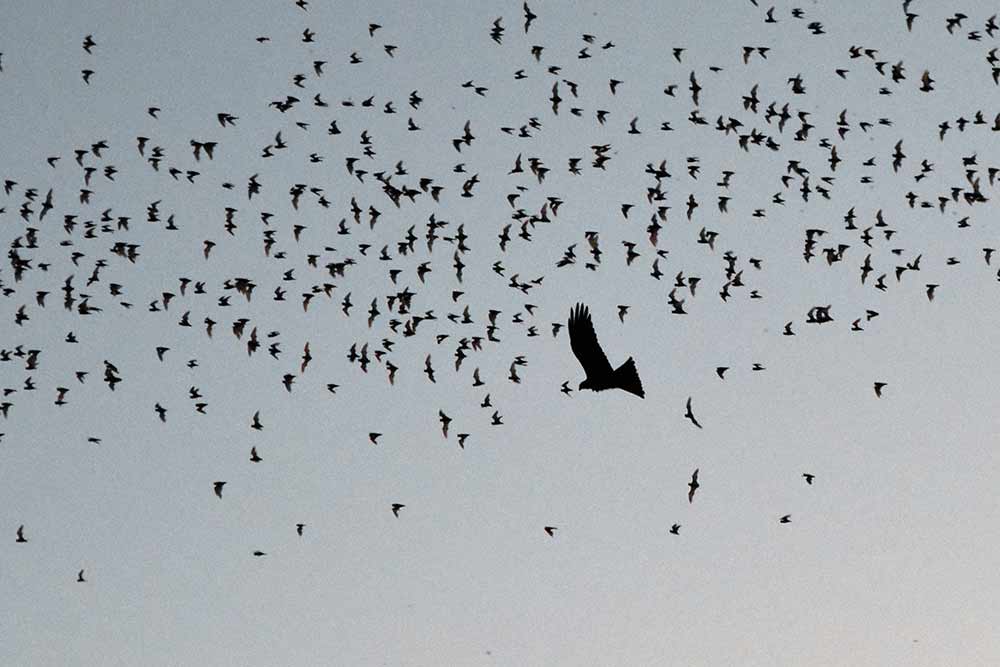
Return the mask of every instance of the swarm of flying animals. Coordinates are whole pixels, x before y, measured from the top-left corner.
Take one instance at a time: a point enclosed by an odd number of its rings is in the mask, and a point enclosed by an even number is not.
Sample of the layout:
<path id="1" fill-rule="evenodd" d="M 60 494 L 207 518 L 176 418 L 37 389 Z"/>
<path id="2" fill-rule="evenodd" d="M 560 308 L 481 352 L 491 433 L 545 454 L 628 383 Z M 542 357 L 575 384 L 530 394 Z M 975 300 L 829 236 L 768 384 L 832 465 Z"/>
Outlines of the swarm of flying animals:
<path id="1" fill-rule="evenodd" d="M 375 16 L 347 47 L 327 39 L 309 1 L 297 0 L 287 7 L 303 27 L 293 40 L 266 34 L 246 37 L 263 50 L 281 48 L 300 54 L 298 69 L 285 74 L 266 104 L 270 125 L 253 127 L 246 109 L 177 109 L 159 98 L 119 107 L 146 124 L 139 136 L 105 135 L 42 157 L 51 182 L 3 173 L 0 216 L 7 252 L 0 283 L 7 319 L 0 359 L 6 372 L 0 414 L 4 421 L 43 419 L 48 411 L 71 410 L 77 395 L 97 391 L 119 399 L 135 383 L 118 341 L 100 329 L 110 315 L 183 330 L 182 347 L 165 339 L 143 352 L 160 365 L 159 396 L 146 407 L 149 428 L 212 414 L 213 397 L 197 379 L 210 342 L 245 351 L 246 362 L 273 368 L 273 386 L 286 393 L 317 392 L 334 403 L 367 376 L 380 376 L 390 397 L 403 376 L 447 389 L 482 415 L 465 424 L 446 405 L 427 410 L 427 433 L 465 452 L 489 429 L 517 428 L 516 409 L 502 390 L 534 377 L 533 356 L 560 355 L 568 377 L 548 378 L 532 401 L 587 401 L 597 412 L 620 400 L 639 401 L 658 394 L 658 379 L 642 373 L 651 350 L 622 348 L 614 329 L 629 326 L 637 310 L 660 318 L 697 317 L 710 301 L 723 308 L 768 296 L 759 284 L 772 258 L 744 252 L 730 230 L 737 217 L 759 225 L 794 204 L 840 207 L 837 220 L 810 218 L 795 227 L 801 272 L 833 271 L 859 289 L 932 301 L 951 286 L 919 277 L 923 268 L 978 262 L 988 280 L 1000 280 L 993 247 L 971 248 L 961 257 L 906 245 L 907 227 L 886 212 L 890 204 L 946 222 L 957 233 L 975 224 L 993 194 L 1000 168 L 984 155 L 955 153 L 945 160 L 915 153 L 897 115 L 869 116 L 849 106 L 825 118 L 807 110 L 811 99 L 839 82 L 874 98 L 935 96 L 941 86 L 933 61 L 905 62 L 893 53 L 893 41 L 911 34 L 952 41 L 982 56 L 968 78 L 992 93 L 1000 83 L 998 16 L 951 13 L 936 23 L 916 0 L 902 1 L 895 33 L 882 44 L 856 44 L 806 9 L 779 10 L 748 0 L 740 10 L 771 41 L 732 45 L 725 62 L 703 61 L 693 45 L 668 45 L 657 108 L 630 104 L 637 78 L 619 54 L 628 48 L 625 36 L 586 32 L 561 44 L 544 40 L 545 10 L 527 3 L 502 3 L 482 28 L 481 49 L 502 49 L 510 71 L 474 73 L 450 83 L 453 98 L 493 104 L 507 86 L 518 90 L 520 117 L 476 116 L 447 127 L 442 101 L 419 89 L 371 89 L 363 98 L 339 97 L 329 73 L 364 80 L 366 62 L 407 70 L 406 52 L 422 48 L 399 23 Z M 862 334 L 880 313 L 864 303 L 849 310 L 824 300 L 799 313 L 774 312 L 776 335 L 791 337 L 833 326 Z M 552 277 L 575 273 L 634 284 L 641 280 L 662 297 L 593 311 L 585 293 L 551 293 Z M 54 310 L 76 322 L 58 345 L 96 348 L 102 357 L 50 382 L 40 379 L 51 350 L 35 345 L 33 333 L 49 327 Z M 1000 113 L 972 107 L 956 118 L 932 119 L 930 135 L 943 146 L 965 132 L 992 138 L 1000 129 Z M 91 91 L 106 85 L 104 47 L 117 37 L 97 31 L 80 37 L 79 85 Z M 838 59 L 813 71 L 799 71 L 782 44 L 789 34 L 840 44 Z M 642 175 L 618 200 L 577 202 L 564 192 L 605 178 L 609 171 Z M 176 276 L 161 284 L 142 273 L 166 239 L 190 248 L 200 264 L 177 264 Z M 434 170 L 416 172 L 408 144 L 385 141 L 386 127 L 406 134 L 441 132 Z M 116 179 L 123 171 L 158 184 L 164 194 L 138 208 L 114 201 L 127 198 Z M 709 433 L 713 424 L 693 393 L 667 411 L 680 427 Z M 192 191 L 216 192 L 210 225 L 181 218 L 178 202 Z M 162 125 L 171 114 L 202 114 L 213 130 L 180 142 Z M 718 143 L 732 157 L 720 165 L 705 156 L 678 154 L 671 142 L 681 135 Z M 845 165 L 861 170 L 860 185 L 884 185 L 885 207 L 850 200 Z M 687 485 L 673 490 L 678 510 L 712 489 L 712 471 L 696 466 Z M 278 158 L 324 167 L 311 182 L 295 182 L 267 167 Z M 270 411 L 263 400 L 240 416 L 240 436 L 268 433 Z M 548 128 L 565 124 L 581 139 L 579 151 L 560 155 L 546 144 Z M 391 448 L 405 436 L 374 425 L 356 438 L 358 447 Z M 248 137 L 264 137 L 253 165 L 231 164 L 230 147 Z M 204 492 L 221 504 L 252 491 L 219 478 Z M 633 165 L 621 149 L 637 136 L 661 157 Z M 267 443 L 252 438 L 239 465 L 270 466 Z M 36 538 L 29 515 L 10 527 L 13 543 L 30 550 Z M 386 498 L 382 510 L 401 522 L 421 508 L 404 498 Z M 472 224 L 463 213 L 471 201 L 487 199 L 499 216 Z M 282 322 L 295 317 L 311 323 L 312 336 L 289 339 Z M 466 281 L 469 274 L 485 275 L 497 286 L 494 294 L 475 293 Z M 869 378 L 876 399 L 892 400 L 892 378 Z M 485 138 L 504 147 L 504 170 L 490 171 L 496 156 L 481 149 Z M 96 426 L 73 436 L 97 448 L 109 437 Z M 537 529 L 552 539 L 571 539 L 572 527 L 542 524 Z M 288 202 L 280 210 L 261 206 L 264 192 L 281 192 Z M 318 518 L 303 518 L 287 527 L 303 540 Z M 787 484 L 819 485 L 823 472 L 805 471 Z M 527 245 L 545 247 L 546 262 L 524 260 Z M 335 377 L 318 377 L 317 358 L 341 370 Z M 745 85 L 735 91 L 718 77 L 734 70 Z M 776 507 L 767 520 L 788 525 L 793 514 Z M 280 543 L 249 551 L 255 558 L 281 553 Z M 682 524 L 665 516 L 663 530 L 680 537 Z M 872 155 L 869 137 L 878 137 L 892 149 Z M 0 78 L 18 75 L 0 53 Z M 740 181 L 755 183 L 755 196 L 738 195 Z M 252 258 L 230 251 L 246 243 L 256 248 Z M 616 73 L 597 82 L 594 62 Z M 734 369 L 712 363 L 719 382 Z M 538 305 L 560 297 L 558 311 Z"/>

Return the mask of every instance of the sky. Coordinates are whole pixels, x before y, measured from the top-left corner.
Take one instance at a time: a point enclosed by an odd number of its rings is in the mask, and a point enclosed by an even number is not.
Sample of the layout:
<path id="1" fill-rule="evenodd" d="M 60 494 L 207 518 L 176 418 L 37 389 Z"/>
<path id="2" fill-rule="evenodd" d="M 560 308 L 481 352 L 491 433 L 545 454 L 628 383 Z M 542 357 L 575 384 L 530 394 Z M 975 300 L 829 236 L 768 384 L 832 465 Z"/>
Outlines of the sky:
<path id="1" fill-rule="evenodd" d="M 0 22 L 0 180 L 16 182 L 0 199 L 0 242 L 33 265 L 18 281 L 8 258 L 0 269 L 0 383 L 10 404 L 0 434 L 0 663 L 14 665 L 985 665 L 1000 662 L 995 554 L 1000 547 L 995 412 L 998 258 L 989 266 L 982 249 L 1000 247 L 989 171 L 996 163 L 989 3 L 910 3 L 910 32 L 900 3 L 776 2 L 767 24 L 768 2 L 536 2 L 527 34 L 521 3 L 288 1 L 119 3 L 54 1 L 8 8 Z M 577 302 L 588 304 L 600 343 L 614 366 L 633 356 L 646 396 L 576 390 L 585 375 L 567 339 L 566 317 Z M 404 162 L 392 185 L 418 188 L 422 177 L 445 189 L 393 205 L 374 176 Z M 938 201 L 978 177 L 987 202 Z M 89 315 L 63 308 L 63 287 L 70 274 L 77 298 L 102 309 Z M 740 148 L 736 137 L 754 128 L 781 145 Z M 459 224 L 468 238 L 461 283 L 452 267 Z M 547 217 L 522 238 L 517 208 L 532 216 L 548 203 Z M 656 248 L 645 231 L 659 205 L 667 206 Z M 668 300 L 681 271 L 685 315 L 673 314 Z M 297 184 L 322 189 L 328 209 L 308 189 L 294 209 L 288 191 Z M 398 313 L 385 297 L 411 290 L 412 313 Z M 257 285 L 249 301 L 224 285 L 242 276 Z M 764 115 L 771 102 L 792 114 L 782 131 Z M 128 229 L 99 230 L 107 210 L 130 219 Z M 424 238 L 431 215 L 447 223 L 430 251 Z M 810 262 L 802 256 L 807 229 L 823 230 Z M 347 356 L 367 343 L 372 361 L 366 373 Z M 459 340 L 483 337 L 456 371 Z M 194 159 L 191 141 L 216 143 L 213 158 Z M 138 246 L 134 264 L 110 251 L 118 241 Z M 414 336 L 389 326 L 427 313 Z M 646 200 L 661 160 L 663 201 Z M 108 360 L 123 379 L 112 392 L 102 380 Z M 733 255 L 744 285 L 727 280 L 725 253 Z M 268 103 L 290 95 L 301 101 L 284 114 Z M 807 322 L 816 306 L 829 308 L 832 323 Z M 411 225 L 418 238 L 411 253 L 397 250 Z M 528 169 L 533 157 L 550 170 L 541 183 Z M 29 188 L 38 191 L 27 220 L 19 214 Z M 743 123 L 730 134 L 715 130 L 716 118 Z M 697 108 L 687 87 L 693 71 L 702 90 Z M 593 167 L 595 145 L 611 157 L 603 170 Z M 843 260 L 828 264 L 823 250 L 843 245 Z M 497 310 L 495 342 L 486 340 L 490 310 Z M 323 266 L 354 259 L 341 278 Z M 255 327 L 262 347 L 249 356 L 246 343 Z M 165 153 L 158 171 L 147 161 L 156 145 Z M 247 182 L 255 173 L 262 191 L 248 201 Z M 475 140 L 455 150 L 467 120 Z M 687 484 L 697 468 L 700 486 L 690 503 Z M 700 230 L 717 232 L 714 247 L 698 242 Z M 16 350 L 40 350 L 34 369 Z M 600 263 L 590 253 L 589 232 L 599 237 Z M 799 142 L 800 111 L 814 128 Z M 947 20 L 958 11 L 968 16 L 949 34 Z M 441 434 L 439 410 L 452 418 L 449 436 Z M 742 103 L 757 85 L 758 113 Z M 562 102 L 556 115 L 549 100 L 556 82 Z M 505 29 L 499 44 L 489 38 L 496 19 Z M 159 221 L 147 222 L 147 207 L 158 200 Z M 249 321 L 239 341 L 231 328 L 242 317 Z M 934 207 L 907 206 L 908 191 Z M 55 208 L 38 219 L 48 189 Z M 688 398 L 702 429 L 684 417 Z M 576 263 L 556 266 L 572 245 Z M 850 46 L 879 50 L 852 59 Z M 629 266 L 623 241 L 641 255 Z M 830 145 L 843 161 L 831 172 Z M 906 79 L 887 76 L 902 61 Z M 926 69 L 935 89 L 919 90 Z M 430 354 L 437 381 L 423 374 Z M 305 343 L 314 359 L 299 368 Z M 239 118 L 222 128 L 219 112 Z M 866 255 L 874 272 L 861 282 Z M 497 237 L 511 224 L 505 251 Z"/>

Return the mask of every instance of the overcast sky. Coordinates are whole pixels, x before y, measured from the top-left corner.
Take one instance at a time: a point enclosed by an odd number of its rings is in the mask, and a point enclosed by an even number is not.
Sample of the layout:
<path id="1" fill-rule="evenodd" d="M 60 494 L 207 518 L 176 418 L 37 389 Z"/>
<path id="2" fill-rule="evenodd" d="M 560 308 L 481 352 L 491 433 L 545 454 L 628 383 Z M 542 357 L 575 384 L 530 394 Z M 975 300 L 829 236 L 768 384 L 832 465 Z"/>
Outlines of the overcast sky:
<path id="1" fill-rule="evenodd" d="M 0 22 L 0 179 L 16 182 L 0 198 L 0 241 L 32 264 L 18 282 L 5 259 L 0 304 L 0 385 L 9 389 L 0 452 L 0 663 L 14 665 L 967 665 L 1000 663 L 997 552 L 1000 546 L 994 340 L 1000 257 L 987 266 L 983 248 L 1000 246 L 990 167 L 998 167 L 988 3 L 911 3 L 912 31 L 899 3 L 776 3 L 726 2 L 533 2 L 529 32 L 520 3 L 310 1 L 304 11 L 289 1 L 132 3 L 60 0 L 9 8 Z M 586 303 L 611 364 L 634 358 L 646 395 L 575 390 L 585 376 L 562 327 L 576 302 Z M 445 189 L 392 204 L 374 174 L 394 172 L 392 186 L 416 188 L 424 177 Z M 666 160 L 662 202 L 646 199 L 657 180 L 645 170 Z M 461 284 L 453 267 L 459 224 L 468 238 Z M 547 203 L 547 217 L 522 238 L 517 209 L 532 217 Z M 672 314 L 668 299 L 680 271 L 686 315 Z M 658 206 L 667 206 L 656 248 L 645 231 Z M 473 336 L 484 340 L 455 371 L 455 348 Z M 257 285 L 250 301 L 223 286 L 241 276 Z M 411 290 L 412 312 L 398 313 L 387 297 Z M 414 336 L 389 327 L 430 311 Z M 807 228 L 822 230 L 809 263 L 802 257 Z M 752 128 L 781 146 L 738 145 Z M 771 102 L 791 115 L 782 130 L 764 113 Z M 123 378 L 112 393 L 103 380 L 106 359 Z M 448 223 L 428 251 L 429 216 Z M 368 343 L 368 373 L 346 357 Z M 117 242 L 136 245 L 135 263 L 110 251 Z M 832 323 L 807 323 L 816 306 L 829 307 Z M 61 290 L 71 274 L 76 303 L 67 311 Z M 301 100 L 285 113 L 268 104 L 290 95 Z M 487 341 L 488 311 L 496 309 L 497 342 Z M 987 202 L 965 203 L 976 177 Z M 550 169 L 542 183 L 529 170 L 531 157 Z M 611 160 L 595 169 L 593 147 L 604 145 Z M 248 357 L 246 342 L 255 326 L 262 348 Z M 411 225 L 418 238 L 411 253 L 399 252 Z M 191 141 L 217 145 L 195 162 Z M 692 71 L 702 89 L 697 109 L 688 88 Z M 715 129 L 716 119 L 743 123 L 730 134 Z M 475 139 L 455 151 L 467 120 Z M 687 484 L 697 468 L 700 487 L 690 503 Z M 247 181 L 256 174 L 261 193 L 248 201 Z M 40 351 L 33 369 L 15 348 Z M 591 253 L 587 233 L 598 233 L 600 262 Z M 500 45 L 489 37 L 498 16 L 504 29 Z M 335 278 L 325 264 L 354 260 Z M 441 433 L 439 410 L 452 418 L 448 438 Z M 743 285 L 726 274 L 728 251 Z M 296 210 L 288 191 L 307 185 Z M 743 107 L 756 84 L 759 109 Z M 50 187 L 54 209 L 38 219 Z M 684 417 L 688 397 L 701 429 Z M 556 267 L 571 245 L 576 263 Z M 852 59 L 850 46 L 879 51 Z M 823 253 L 844 244 L 841 262 Z M 624 242 L 640 257 L 626 265 Z M 919 90 L 926 69 L 935 90 Z M 159 171 L 146 159 L 161 147 Z M 437 382 L 423 373 L 430 354 Z M 314 359 L 299 368 L 305 343 Z M 906 155 L 893 171 L 894 146 Z M 866 255 L 874 270 L 861 284 Z M 221 128 L 218 113 L 239 117 Z"/>

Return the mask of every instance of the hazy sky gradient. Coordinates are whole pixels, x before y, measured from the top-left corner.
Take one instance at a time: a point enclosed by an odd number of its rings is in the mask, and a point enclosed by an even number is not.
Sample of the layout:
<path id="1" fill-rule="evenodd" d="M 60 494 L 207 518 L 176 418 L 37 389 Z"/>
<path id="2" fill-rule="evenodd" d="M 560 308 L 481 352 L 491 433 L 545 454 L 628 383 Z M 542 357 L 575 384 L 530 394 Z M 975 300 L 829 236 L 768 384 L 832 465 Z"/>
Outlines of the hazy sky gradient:
<path id="1" fill-rule="evenodd" d="M 53 188 L 56 207 L 38 227 L 40 248 L 20 253 L 53 266 L 16 284 L 6 261 L 0 279 L 17 292 L 0 300 L 0 348 L 42 349 L 37 371 L 25 371 L 23 358 L 0 364 L 1 386 L 21 389 L 28 374 L 39 389 L 12 394 L 0 452 L 0 663 L 14 665 L 983 665 L 1000 663 L 997 554 L 1000 544 L 995 415 L 997 264 L 985 266 L 982 247 L 999 247 L 996 203 L 928 210 L 906 208 L 907 190 L 930 200 L 966 183 L 962 157 L 977 154 L 987 197 L 986 168 L 997 165 L 996 94 L 985 57 L 997 40 L 968 41 L 996 9 L 991 3 L 911 3 L 919 17 L 908 34 L 900 3 L 775 3 L 775 25 L 749 2 L 533 2 L 538 18 L 525 36 L 520 3 L 311 1 L 306 13 L 290 2 L 60 2 L 9 7 L 0 23 L 0 177 L 19 183 L 0 203 L 0 238 L 6 248 L 28 226 L 18 215 L 25 187 Z M 634 355 L 647 395 L 558 391 L 584 379 L 564 331 L 550 335 L 578 300 L 589 304 L 598 335 L 613 364 Z M 669 172 L 660 282 L 651 279 L 645 165 L 666 159 Z M 739 151 L 734 137 L 689 123 L 691 70 L 703 87 L 700 111 L 710 123 L 731 116 L 776 138 L 783 149 Z M 424 196 L 396 211 L 369 174 L 405 161 L 408 186 L 427 175 L 446 188 L 439 205 Z M 534 214 L 549 195 L 564 201 L 553 221 L 500 252 L 496 238 L 512 213 L 505 196 L 525 185 L 519 206 Z M 829 201 L 781 184 L 789 159 L 810 168 L 814 187 L 829 171 L 822 136 L 836 144 L 842 160 Z M 437 313 L 412 339 L 388 333 L 385 296 L 408 286 L 415 292 L 413 311 Z M 469 234 L 465 281 L 457 284 L 447 241 L 428 252 L 422 237 L 430 214 Z M 113 183 L 94 173 L 90 206 L 77 203 L 83 177 L 72 152 L 103 139 L 117 174 Z M 377 362 L 364 374 L 345 357 L 352 342 L 377 349 L 386 335 L 395 341 L 396 386 Z M 483 334 L 490 308 L 499 309 L 500 343 L 472 353 L 457 374 L 452 361 L 458 338 Z M 793 142 L 796 118 L 780 133 L 762 117 L 771 100 L 810 112 L 810 141 Z M 129 232 L 83 240 L 81 224 L 109 209 L 132 218 Z M 670 314 L 666 299 L 678 271 L 703 278 L 683 317 Z M 867 248 L 842 220 L 854 206 L 859 230 L 873 225 L 879 208 L 897 235 Z M 62 309 L 61 287 L 68 274 L 103 312 L 86 317 Z M 343 168 L 366 129 L 377 153 L 362 184 Z M 907 80 L 895 85 L 867 58 L 849 59 L 850 45 L 875 48 L 888 64 L 905 61 Z M 550 108 L 553 63 L 581 89 L 554 117 Z M 232 307 L 217 308 L 222 282 L 243 275 L 258 283 L 251 304 L 232 292 Z M 725 251 L 737 254 L 746 285 L 721 301 Z M 323 187 L 332 208 L 320 209 L 311 193 L 294 212 L 287 192 L 296 182 Z M 518 152 L 552 169 L 545 181 L 508 175 Z M 263 257 L 260 210 L 273 212 L 280 261 Z M 989 124 L 938 137 L 938 124 L 981 110 Z M 163 169 L 155 173 L 134 148 L 140 134 L 167 151 Z M 350 221 L 350 197 L 383 213 L 374 231 Z M 715 207 L 721 171 L 734 170 L 729 214 Z M 805 228 L 827 229 L 810 264 L 801 258 Z M 585 231 L 600 231 L 602 264 L 589 272 Z M 219 142 L 214 161 L 193 162 L 190 139 Z M 118 239 L 142 245 L 137 265 L 107 252 Z M 321 266 L 349 256 L 359 260 L 343 279 L 331 280 Z M 544 125 L 530 140 L 500 133 L 532 117 Z M 300 294 L 325 281 L 338 286 L 302 312 Z M 546 280 L 526 296 L 506 287 L 510 274 Z M 450 145 L 468 119 L 477 139 L 459 155 Z M 180 276 L 206 282 L 207 295 L 179 297 Z M 612 144 L 607 171 L 592 169 L 592 144 Z M 181 231 L 144 221 L 154 199 Z M 100 379 L 107 358 L 125 378 L 113 394 Z M 412 224 L 421 240 L 410 257 L 393 250 Z M 259 154 L 280 129 L 290 148 L 265 161 Z M 479 404 L 487 390 L 506 423 L 496 428 Z M 830 304 L 833 324 L 805 324 L 806 312 Z M 849 243 L 845 261 L 828 266 L 820 250 Z M 740 101 L 757 82 L 762 112 L 754 117 Z M 171 165 L 202 172 L 193 186 L 164 172 Z M 266 105 L 291 93 L 303 101 L 286 115 Z M 467 304 L 476 323 L 461 327 L 444 319 Z M 518 386 L 505 379 L 516 355 L 528 357 Z M 922 254 L 921 269 L 896 280 L 893 268 Z M 743 45 L 771 47 L 767 59 L 740 60 Z M 902 138 L 907 158 L 898 174 L 891 171 L 893 145 Z M 178 294 L 167 312 L 147 312 L 164 290 Z M 475 172 L 481 180 L 472 199 L 459 198 L 463 180 Z M 264 347 L 248 359 L 244 342 L 255 325 Z M 490 24 L 501 15 L 506 29 L 502 46 L 489 39 Z M 97 258 L 109 259 L 99 284 L 85 286 Z M 583 32 L 596 35 L 589 60 L 577 59 Z M 626 268 L 622 240 L 634 241 L 642 257 Z M 714 251 L 696 241 L 701 227 L 719 232 Z M 227 205 L 238 209 L 234 238 L 222 229 Z M 863 287 L 858 270 L 868 252 L 877 270 Z M 195 414 L 188 387 L 204 394 L 209 414 Z M 578 264 L 557 270 L 555 263 L 574 242 Z M 110 282 L 122 283 L 130 311 L 107 294 Z M 956 10 L 970 17 L 952 36 L 944 23 Z M 365 311 L 376 296 L 383 315 L 369 330 Z M 686 484 L 697 467 L 702 487 L 689 505 Z M 263 192 L 248 203 L 245 183 L 256 172 Z M 280 331 L 281 359 L 266 355 L 272 330 Z M 852 130 L 837 139 L 837 116 L 846 106 Z M 315 359 L 304 375 L 297 368 L 306 340 Z M 924 68 L 937 80 L 933 94 L 917 90 Z M 868 309 L 880 312 L 857 333 L 849 325 Z M 794 96 L 786 81 L 800 72 L 808 92 Z M 438 409 L 453 417 L 450 439 L 441 436 Z M 429 352 L 439 376 L 431 385 L 421 371 Z M 230 331 L 239 317 L 252 319 L 241 342 Z M 936 169 L 920 184 L 913 179 L 925 157 Z M 490 90 L 484 98 L 459 85 L 470 78 Z M 56 386 L 70 387 L 67 406 L 53 406 Z M 683 215 L 689 193 L 701 202 L 691 222 Z M 219 111 L 239 116 L 236 128 L 219 128 Z M 683 417 L 689 395 L 704 430 Z M 583 157 L 579 178 L 565 172 L 569 157 Z M 426 100 L 416 113 L 405 102 L 414 89 Z M 290 395 L 279 382 L 287 371 L 299 376 Z M 689 156 L 701 159 L 697 180 L 685 173 Z M 415 267 L 426 260 L 434 270 L 421 285 Z M 31 319 L 18 328 L 13 315 L 23 303 Z M 99 44 L 90 56 L 79 46 L 87 33 Z M 70 236 L 61 227 L 70 212 L 80 223 Z M 348 291 L 355 307 L 348 319 L 339 306 Z M 205 315 L 218 321 L 213 339 L 204 335 Z M 309 252 L 323 254 L 319 270 L 305 266 Z M 270 299 L 279 284 L 289 292 L 283 305 Z M 152 409 L 157 401 L 170 411 L 163 425 Z M 222 501 L 211 493 L 215 480 L 227 481 Z M 321 79 L 311 69 L 317 59 L 330 61 Z M 36 290 L 50 291 L 45 308 L 35 306 Z M 932 303 L 925 296 L 926 283 L 941 284 Z M 488 386 L 471 387 L 475 366 Z M 266 429 L 248 428 L 257 409 Z M 218 243 L 206 263 L 202 241 Z M 13 543 L 21 523 L 30 543 Z M 632 305 L 623 325 L 615 306 Z M 190 309 L 192 329 L 175 324 Z M 335 233 L 346 216 L 353 234 Z M 331 107 L 311 106 L 318 91 Z M 626 134 L 633 116 L 643 134 Z M 387 270 L 404 270 L 394 288 Z M 386 243 L 394 260 L 376 259 Z M 602 127 L 593 110 L 611 111 Z M 624 81 L 612 97 L 607 79 Z M 871 286 L 885 272 L 886 292 Z"/>

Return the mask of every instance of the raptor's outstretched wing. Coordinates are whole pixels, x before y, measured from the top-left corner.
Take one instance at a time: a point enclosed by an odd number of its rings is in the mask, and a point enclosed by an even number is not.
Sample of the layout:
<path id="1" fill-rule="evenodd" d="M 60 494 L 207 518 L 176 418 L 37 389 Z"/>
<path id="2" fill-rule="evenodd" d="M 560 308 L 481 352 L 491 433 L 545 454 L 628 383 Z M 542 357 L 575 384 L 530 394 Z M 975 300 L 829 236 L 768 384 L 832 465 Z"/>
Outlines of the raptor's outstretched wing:
<path id="1" fill-rule="evenodd" d="M 588 379 L 601 379 L 606 381 L 611 376 L 613 369 L 599 343 L 591 319 L 588 308 L 581 304 L 577 304 L 571 311 L 568 323 L 568 329 L 572 351 L 582 365 Z"/>

